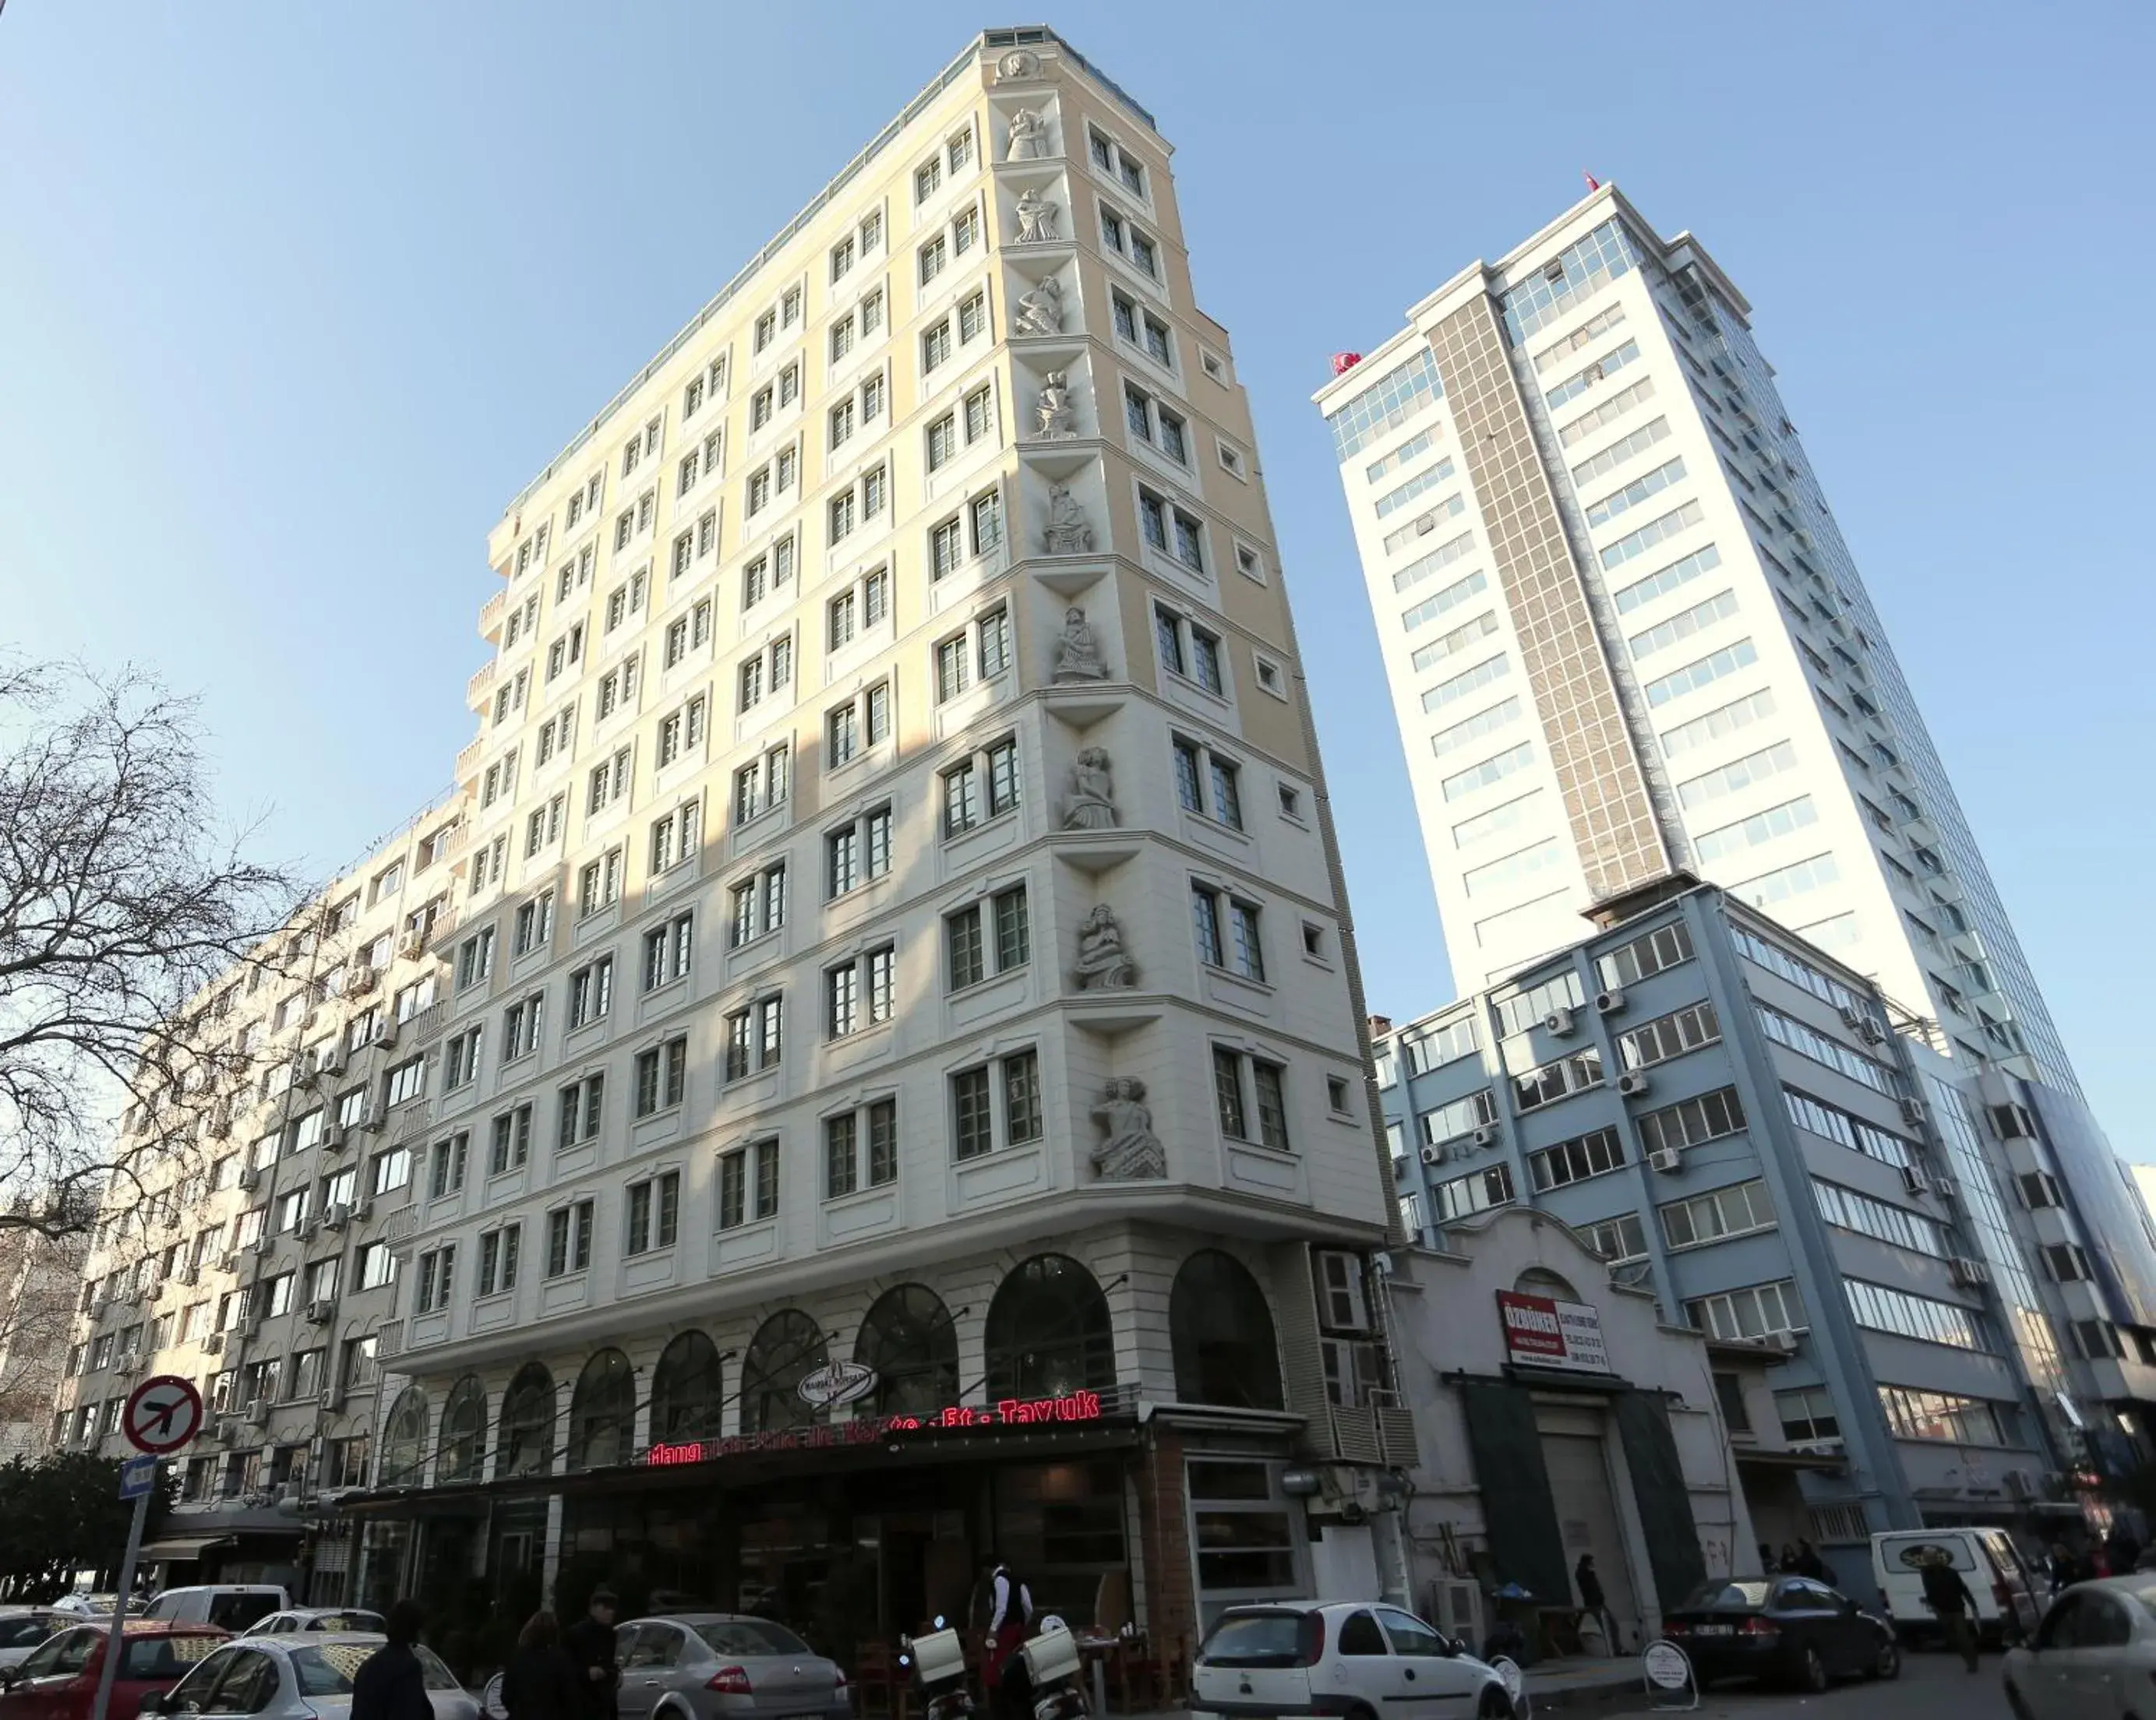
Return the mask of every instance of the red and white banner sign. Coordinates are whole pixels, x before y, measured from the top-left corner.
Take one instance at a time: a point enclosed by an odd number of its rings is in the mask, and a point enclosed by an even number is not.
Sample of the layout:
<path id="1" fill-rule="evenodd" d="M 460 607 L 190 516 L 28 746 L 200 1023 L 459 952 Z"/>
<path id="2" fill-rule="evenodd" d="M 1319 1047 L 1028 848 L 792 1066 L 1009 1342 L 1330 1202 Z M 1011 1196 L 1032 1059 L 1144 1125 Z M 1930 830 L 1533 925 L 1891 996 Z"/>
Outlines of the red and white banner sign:
<path id="1" fill-rule="evenodd" d="M 1524 1293 L 1500 1291 L 1496 1293 L 1509 1361 L 1537 1367 L 1601 1373 L 1610 1370 L 1596 1308 Z"/>

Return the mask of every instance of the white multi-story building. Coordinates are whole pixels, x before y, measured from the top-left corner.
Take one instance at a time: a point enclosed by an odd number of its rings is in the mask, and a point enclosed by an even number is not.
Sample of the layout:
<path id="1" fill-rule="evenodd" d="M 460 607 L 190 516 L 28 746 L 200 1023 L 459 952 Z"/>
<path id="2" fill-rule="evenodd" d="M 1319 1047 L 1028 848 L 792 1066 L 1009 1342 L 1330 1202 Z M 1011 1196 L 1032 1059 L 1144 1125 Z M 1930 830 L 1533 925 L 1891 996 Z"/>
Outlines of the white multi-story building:
<path id="1" fill-rule="evenodd" d="M 1689 233 L 1665 240 L 1613 187 L 1602 187 L 1495 264 L 1476 263 L 1411 310 L 1407 328 L 1341 372 L 1317 397 L 1333 431 L 1455 976 L 1471 991 L 1578 940 L 1581 910 L 1677 868 L 1713 881 L 1866 974 L 1911 1010 L 1939 1021 L 1953 1054 L 2078 1093 L 2068 1058 L 1866 591 L 1750 331 L 1748 301 Z"/>
<path id="2" fill-rule="evenodd" d="M 634 1607 L 658 1591 L 772 1606 L 844 1644 L 960 1611 L 978 1560 L 993 1551 L 1025 1566 L 1038 1598 L 1075 1620 L 1145 1619 L 1164 1649 L 1230 1597 L 1301 1591 L 1328 1506 L 1347 1559 L 1375 1559 L 1351 1471 L 1407 1451 L 1362 1251 L 1384 1238 L 1389 1197 L 1331 824 L 1246 404 L 1225 332 L 1196 308 L 1164 142 L 1150 115 L 1050 32 L 979 37 L 689 324 L 513 503 L 488 545 L 502 586 L 480 617 L 494 655 L 475 677 L 446 1000 L 418 1085 L 384 1093 L 389 1140 L 422 1154 L 399 1226 L 402 1304 L 379 1349 L 399 1382 L 378 1433 L 362 1594 L 462 1597 L 476 1575 L 507 1617 L 549 1589 L 570 1609 L 603 1577 Z M 1282 1490 L 1286 1465 L 1339 1467 L 1314 1515 Z"/>

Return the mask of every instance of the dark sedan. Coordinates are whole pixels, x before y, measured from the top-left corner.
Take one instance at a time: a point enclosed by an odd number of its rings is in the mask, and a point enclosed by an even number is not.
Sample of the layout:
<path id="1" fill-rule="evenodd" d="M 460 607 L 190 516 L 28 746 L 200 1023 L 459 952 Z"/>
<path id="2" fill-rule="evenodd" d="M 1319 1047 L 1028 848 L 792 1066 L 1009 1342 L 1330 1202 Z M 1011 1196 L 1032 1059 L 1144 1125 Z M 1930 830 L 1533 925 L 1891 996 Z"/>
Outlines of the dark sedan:
<path id="1" fill-rule="evenodd" d="M 1822 1583 L 1797 1575 L 1712 1580 L 1697 1588 L 1665 1620 L 1664 1636 L 1687 1652 L 1701 1688 L 1721 1677 L 1748 1676 L 1786 1682 L 1809 1692 L 1822 1692 L 1836 1677 L 1894 1678 L 1900 1670 L 1900 1653 L 1890 1624 Z"/>

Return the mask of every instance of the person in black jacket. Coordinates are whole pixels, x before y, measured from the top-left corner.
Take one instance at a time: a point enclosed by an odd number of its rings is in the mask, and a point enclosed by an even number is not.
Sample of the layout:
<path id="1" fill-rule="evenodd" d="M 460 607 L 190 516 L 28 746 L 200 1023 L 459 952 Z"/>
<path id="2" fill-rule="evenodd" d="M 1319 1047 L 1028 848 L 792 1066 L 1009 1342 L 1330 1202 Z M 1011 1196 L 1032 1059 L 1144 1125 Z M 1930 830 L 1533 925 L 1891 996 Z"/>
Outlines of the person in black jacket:
<path id="1" fill-rule="evenodd" d="M 620 1678 L 614 1628 L 618 1600 L 612 1590 L 600 1587 L 590 1595 L 586 1616 L 567 1629 L 563 1646 L 578 1668 L 581 1714 L 588 1720 L 613 1720 Z"/>
<path id="2" fill-rule="evenodd" d="M 511 1720 L 583 1720 L 588 1701 L 579 1666 L 563 1646 L 559 1623 L 551 1610 L 541 1609 L 528 1620 L 520 1633 L 517 1646 L 503 1672 L 501 1702 Z"/>
<path id="3" fill-rule="evenodd" d="M 1922 1567 L 1921 1578 L 1925 1604 L 1938 1620 L 1948 1646 L 1961 1653 L 1967 1671 L 1973 1674 L 1979 1671 L 1979 1644 L 1973 1615 L 1977 1609 L 1974 1599 L 1964 1579 L 1952 1565 L 1950 1557 L 1943 1550 L 1935 1554 Z"/>
<path id="4" fill-rule="evenodd" d="M 424 1670 L 414 1651 L 424 1618 L 416 1602 L 402 1599 L 391 1606 L 385 1622 L 386 1643 L 362 1663 L 352 1681 L 350 1720 L 433 1720 L 433 1708 L 427 1695 Z"/>

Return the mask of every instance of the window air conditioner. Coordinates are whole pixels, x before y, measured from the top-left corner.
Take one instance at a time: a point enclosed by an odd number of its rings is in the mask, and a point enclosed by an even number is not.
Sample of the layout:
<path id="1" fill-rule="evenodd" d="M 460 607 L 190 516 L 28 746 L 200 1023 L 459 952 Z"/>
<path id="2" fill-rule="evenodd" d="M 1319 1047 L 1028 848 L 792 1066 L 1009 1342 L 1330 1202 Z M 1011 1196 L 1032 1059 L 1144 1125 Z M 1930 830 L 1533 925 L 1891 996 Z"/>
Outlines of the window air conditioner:
<path id="1" fill-rule="evenodd" d="M 1957 1257 L 1949 1261 L 1949 1272 L 1952 1282 L 1958 1287 L 1966 1288 L 1981 1287 L 1991 1282 L 1991 1274 L 1988 1264 L 1979 1260 L 1964 1257 Z"/>
<path id="2" fill-rule="evenodd" d="M 266 1427 L 270 1418 L 270 1406 L 268 1399 L 264 1397 L 258 1399 L 249 1406 L 245 1418 L 248 1424 L 257 1428 Z"/>
<path id="3" fill-rule="evenodd" d="M 1568 1037 L 1575 1031 L 1575 1021 L 1573 1011 L 1567 1006 L 1560 1006 L 1552 1010 L 1543 1019 L 1543 1026 L 1547 1031 L 1555 1037 Z"/>
<path id="4" fill-rule="evenodd" d="M 1626 996 L 1622 988 L 1614 987 L 1598 993 L 1595 999 L 1595 1006 L 1599 1013 L 1605 1016 L 1620 1013 L 1626 1007 Z"/>
<path id="5" fill-rule="evenodd" d="M 321 1394 L 320 1403 L 322 1410 L 331 1412 L 341 1411 L 345 1405 L 346 1395 L 344 1387 L 341 1385 L 332 1385 Z"/>
<path id="6" fill-rule="evenodd" d="M 1785 1354 L 1794 1354 L 1799 1348 L 1800 1334 L 1793 1330 L 1780 1330 L 1768 1334 L 1767 1340 L 1772 1347 Z"/>
<path id="7" fill-rule="evenodd" d="M 199 1340 L 199 1346 L 205 1354 L 214 1354 L 222 1353 L 225 1347 L 226 1335 L 223 1330 L 205 1334 Z"/>
<path id="8" fill-rule="evenodd" d="M 1901 1114 L 1905 1123 L 1915 1127 L 1921 1127 L 1926 1120 L 1926 1112 L 1922 1101 L 1916 1098 L 1905 1096 L 1899 1101 Z"/>
<path id="9" fill-rule="evenodd" d="M 1650 1150 L 1648 1155 L 1649 1165 L 1653 1170 L 1664 1174 L 1676 1175 L 1681 1170 L 1681 1151 L 1676 1148 L 1664 1147 Z"/>
<path id="10" fill-rule="evenodd" d="M 1445 1162 L 1446 1154 L 1441 1146 L 1424 1145 L 1419 1150 L 1422 1164 L 1430 1166 L 1437 1166 Z"/>
<path id="11" fill-rule="evenodd" d="M 319 1298 L 307 1303 L 306 1318 L 312 1324 L 328 1324 L 335 1318 L 335 1302 L 329 1298 Z"/>
<path id="12" fill-rule="evenodd" d="M 1913 1166 L 1906 1165 L 1901 1168 L 1902 1177 L 1906 1191 L 1912 1195 L 1922 1195 L 1931 1192 L 1931 1185 L 1921 1171 Z"/>
<path id="13" fill-rule="evenodd" d="M 326 1207 L 321 1221 L 324 1229 L 332 1231 L 342 1230 L 352 1216 L 349 1207 L 342 1202 L 333 1202 Z"/>
<path id="14" fill-rule="evenodd" d="M 1651 1085 L 1650 1078 L 1646 1072 L 1640 1070 L 1626 1071 L 1619 1077 L 1616 1085 L 1618 1093 L 1628 1097 L 1642 1096 L 1650 1091 Z"/>
<path id="15" fill-rule="evenodd" d="M 1840 1006 L 1839 1014 L 1845 1026 L 1853 1031 L 1860 1031 L 1864 1021 L 1867 1018 L 1866 1012 L 1852 1004 Z"/>
<path id="16" fill-rule="evenodd" d="M 1476 1128 L 1471 1135 L 1474 1145 L 1478 1148 L 1494 1147 L 1502 1141 L 1502 1129 L 1496 1124 L 1486 1124 Z"/>

